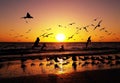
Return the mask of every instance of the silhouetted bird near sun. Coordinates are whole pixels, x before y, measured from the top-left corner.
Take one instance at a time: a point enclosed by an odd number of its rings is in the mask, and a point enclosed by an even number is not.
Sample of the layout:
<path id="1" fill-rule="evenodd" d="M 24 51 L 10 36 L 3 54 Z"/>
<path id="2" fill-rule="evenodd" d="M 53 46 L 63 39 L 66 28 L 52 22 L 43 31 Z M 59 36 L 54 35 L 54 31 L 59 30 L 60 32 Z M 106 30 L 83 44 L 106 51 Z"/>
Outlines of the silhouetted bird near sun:
<path id="1" fill-rule="evenodd" d="M 23 18 L 25 19 L 30 18 L 34 18 L 27 12 L 26 16 L 22 17 Z"/>
<path id="2" fill-rule="evenodd" d="M 72 36 L 68 37 L 68 40 L 73 38 L 74 35 L 70 35 Z"/>

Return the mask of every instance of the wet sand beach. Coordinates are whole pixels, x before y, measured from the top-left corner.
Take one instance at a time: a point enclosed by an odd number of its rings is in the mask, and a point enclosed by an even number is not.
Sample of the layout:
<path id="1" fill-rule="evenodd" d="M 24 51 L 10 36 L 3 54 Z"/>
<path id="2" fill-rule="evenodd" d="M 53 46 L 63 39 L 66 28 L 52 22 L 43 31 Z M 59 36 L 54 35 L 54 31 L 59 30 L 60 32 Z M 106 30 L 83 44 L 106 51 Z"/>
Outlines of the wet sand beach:
<path id="1" fill-rule="evenodd" d="M 5 48 L 0 50 L 0 83 L 119 83 L 120 81 L 120 59 L 119 42 L 118 44 L 114 43 L 103 43 L 103 48 L 102 45 L 97 43 L 99 45 L 98 46 L 94 43 L 96 47 L 88 48 L 90 49 L 84 49 L 84 44 L 82 44 L 83 46 L 83 48 L 80 47 L 81 44 L 77 43 L 71 44 L 66 44 L 65 49 L 66 50 L 59 51 L 61 50 L 58 50 L 59 43 L 58 46 L 55 46 L 55 44 L 51 45 L 51 44 L 52 43 L 48 44 L 48 48 L 45 50 L 40 51 L 39 47 L 34 49 L 27 49 L 27 48 L 20 50 L 22 49 L 17 48 L 13 49 L 9 48 Z M 23 45 L 22 43 L 21 47 Z"/>
<path id="2" fill-rule="evenodd" d="M 120 81 L 120 69 L 109 69 L 105 70 L 97 70 L 91 71 L 77 72 L 62 74 L 48 74 L 44 75 L 46 74 L 42 75 L 41 73 L 41 75 L 27 76 L 20 77 L 8 78 L 0 78 L 0 82 L 3 83 L 119 83 Z"/>

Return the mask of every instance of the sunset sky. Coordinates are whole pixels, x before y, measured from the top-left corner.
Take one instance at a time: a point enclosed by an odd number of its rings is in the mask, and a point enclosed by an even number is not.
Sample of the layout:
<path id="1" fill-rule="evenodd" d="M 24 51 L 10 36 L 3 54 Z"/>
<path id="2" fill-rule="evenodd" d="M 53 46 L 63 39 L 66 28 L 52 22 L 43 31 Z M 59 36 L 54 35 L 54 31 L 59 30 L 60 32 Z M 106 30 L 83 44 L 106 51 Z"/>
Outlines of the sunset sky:
<path id="1" fill-rule="evenodd" d="M 37 37 L 39 37 L 41 42 L 85 42 L 90 35 L 92 40 L 94 42 L 112 42 L 117 41 L 115 42 L 120 42 L 120 0 L 0 0 L 0 42 L 34 42 Z M 29 12 L 31 16 L 35 17 L 32 19 L 26 19 L 20 18 L 26 16 L 27 11 L 28 12 Z M 56 37 L 59 33 L 65 36 L 61 41 Z M 95 27 L 101 20 L 100 27 L 98 27 L 94 30 Z M 88 31 L 89 32 L 86 31 L 84 27 L 86 27 Z"/>

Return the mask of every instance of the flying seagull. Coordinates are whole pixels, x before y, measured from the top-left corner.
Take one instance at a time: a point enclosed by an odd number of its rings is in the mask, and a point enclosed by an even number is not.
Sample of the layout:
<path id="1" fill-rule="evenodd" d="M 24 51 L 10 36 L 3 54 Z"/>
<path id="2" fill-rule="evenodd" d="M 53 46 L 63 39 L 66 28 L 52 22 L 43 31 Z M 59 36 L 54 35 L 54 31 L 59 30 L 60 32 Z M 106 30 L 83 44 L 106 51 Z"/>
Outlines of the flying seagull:
<path id="1" fill-rule="evenodd" d="M 27 29 L 29 30 L 24 33 L 29 33 L 31 30 L 32 29 Z"/>
<path id="2" fill-rule="evenodd" d="M 58 27 L 62 27 L 62 25 L 58 25 Z"/>
<path id="3" fill-rule="evenodd" d="M 100 27 L 100 25 L 102 21 L 101 19 L 95 27 L 94 30 L 98 27 Z"/>
<path id="4" fill-rule="evenodd" d="M 73 38 L 74 35 L 70 35 L 72 36 L 68 37 L 68 40 Z"/>
<path id="5" fill-rule="evenodd" d="M 97 21 L 98 17 L 93 20 L 96 21 Z"/>
<path id="6" fill-rule="evenodd" d="M 26 16 L 22 17 L 23 18 L 25 19 L 30 18 L 34 18 L 27 12 Z"/>
<path id="7" fill-rule="evenodd" d="M 100 31 L 105 30 L 105 28 L 101 28 Z"/>
<path id="8" fill-rule="evenodd" d="M 69 23 L 69 25 L 71 25 L 75 24 L 74 21 L 73 23 Z"/>
<path id="9" fill-rule="evenodd" d="M 49 37 L 49 35 L 53 35 L 53 33 L 49 33 L 43 36 L 44 37 Z"/>
<path id="10" fill-rule="evenodd" d="M 85 27 L 82 28 L 85 29 L 86 32 L 88 32 L 87 28 Z"/>
<path id="11" fill-rule="evenodd" d="M 87 27 L 89 27 L 89 25 L 82 28 L 85 29 L 86 32 L 88 32 Z"/>

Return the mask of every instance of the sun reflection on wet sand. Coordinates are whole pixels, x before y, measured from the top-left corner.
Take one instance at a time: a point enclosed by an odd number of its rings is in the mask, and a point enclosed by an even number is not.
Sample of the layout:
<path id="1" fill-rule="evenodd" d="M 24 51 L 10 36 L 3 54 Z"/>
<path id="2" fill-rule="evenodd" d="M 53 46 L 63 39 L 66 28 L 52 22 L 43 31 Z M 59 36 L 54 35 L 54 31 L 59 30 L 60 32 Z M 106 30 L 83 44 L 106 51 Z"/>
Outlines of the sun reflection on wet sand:
<path id="1" fill-rule="evenodd" d="M 72 73 L 73 72 L 81 72 L 85 71 L 100 70 L 116 68 L 120 68 L 120 61 L 116 58 L 115 60 L 115 57 L 111 57 L 109 54 L 109 58 L 107 54 L 105 57 L 105 55 L 101 57 L 102 56 L 76 56 L 76 59 L 75 59 L 71 57 L 67 57 L 67 59 L 64 57 L 57 57 L 58 62 L 56 61 L 54 57 L 51 57 L 53 58 L 49 60 L 46 58 L 29 59 L 28 60 L 26 59 L 17 60 L 13 61 L 8 61 L 0 62 L 0 77 L 5 78 L 10 77 L 8 78 L 14 77 L 27 76 L 38 75 L 42 75 L 55 74 L 59 76 L 59 75 Z M 103 59 L 101 58 L 105 58 L 105 60 Z M 77 61 L 72 61 L 75 60 Z M 116 56 L 118 56 L 117 54 Z"/>

